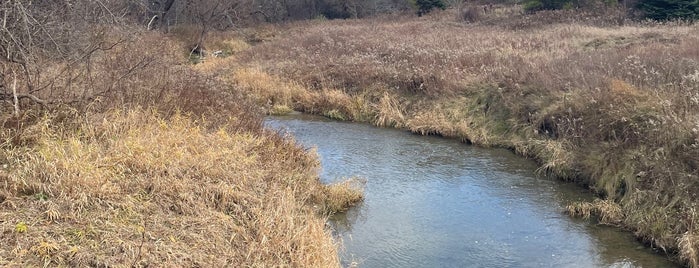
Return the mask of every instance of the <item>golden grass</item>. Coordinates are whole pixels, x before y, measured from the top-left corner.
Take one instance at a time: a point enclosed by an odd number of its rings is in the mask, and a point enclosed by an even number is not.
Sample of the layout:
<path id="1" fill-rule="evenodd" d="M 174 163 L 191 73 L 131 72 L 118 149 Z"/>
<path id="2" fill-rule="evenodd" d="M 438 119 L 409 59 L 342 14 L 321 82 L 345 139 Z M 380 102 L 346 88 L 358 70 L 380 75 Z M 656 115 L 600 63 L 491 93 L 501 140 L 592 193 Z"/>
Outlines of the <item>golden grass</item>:
<path id="1" fill-rule="evenodd" d="M 682 235 L 679 239 L 679 245 L 681 258 L 687 260 L 689 267 L 699 267 L 699 260 L 695 256 L 699 255 L 699 235 L 693 233 L 689 231 Z"/>
<path id="2" fill-rule="evenodd" d="M 326 186 L 326 195 L 325 210 L 330 213 L 343 212 L 347 210 L 363 200 L 364 196 L 362 189 L 364 182 L 362 179 L 356 178 L 351 178 L 337 183 L 331 184 Z"/>
<path id="3" fill-rule="evenodd" d="M 409 128 L 413 133 L 417 133 L 421 135 L 431 135 L 452 136 L 454 132 L 453 125 L 441 109 L 431 109 L 417 114 L 413 117 L 408 120 L 407 124 Z"/>
<path id="4" fill-rule="evenodd" d="M 269 109 L 268 113 L 271 115 L 286 115 L 291 113 L 292 111 L 293 113 L 293 109 L 285 105 L 275 104 Z"/>
<path id="5" fill-rule="evenodd" d="M 284 105 L 288 107 L 294 107 L 294 99 L 298 96 L 307 94 L 303 87 L 297 84 L 285 82 L 284 80 L 273 76 L 261 70 L 253 68 L 242 68 L 234 70 L 233 79 L 238 87 L 242 90 L 251 94 L 257 101 L 261 105 L 267 105 L 271 104 Z"/>
<path id="6" fill-rule="evenodd" d="M 566 207 L 567 212 L 572 216 L 579 217 L 586 219 L 589 219 L 593 216 L 597 218 L 600 223 L 611 225 L 618 225 L 622 223 L 624 217 L 621 206 L 610 200 L 605 200 L 597 199 L 592 202 L 578 202 L 571 204 Z"/>
<path id="7" fill-rule="evenodd" d="M 130 265 L 217 266 L 221 265 L 326 267 L 338 265 L 336 246 L 325 226 L 325 221 L 311 205 L 329 203 L 333 209 L 339 210 L 362 198 L 360 191 L 322 185 L 317 178 L 317 159 L 299 148 L 292 142 L 264 132 L 232 132 L 224 125 L 216 129 L 208 129 L 196 119 L 181 114 L 165 117 L 155 112 L 137 109 L 129 112 L 111 112 L 105 116 L 95 115 L 77 118 L 81 123 L 73 130 L 49 117 L 42 118 L 35 126 L 35 145 L 28 147 L 5 147 L 4 157 L 10 161 L 2 174 L 2 199 L 0 209 L 3 249 L 0 254 L 3 265 L 35 266 Z"/>
<path id="8" fill-rule="evenodd" d="M 385 92 L 376 105 L 377 112 L 374 119 L 374 125 L 382 127 L 390 127 L 401 128 L 405 126 L 405 116 L 403 113 L 404 108 L 401 105 L 399 101 L 396 96 L 393 96 L 387 92 Z"/>

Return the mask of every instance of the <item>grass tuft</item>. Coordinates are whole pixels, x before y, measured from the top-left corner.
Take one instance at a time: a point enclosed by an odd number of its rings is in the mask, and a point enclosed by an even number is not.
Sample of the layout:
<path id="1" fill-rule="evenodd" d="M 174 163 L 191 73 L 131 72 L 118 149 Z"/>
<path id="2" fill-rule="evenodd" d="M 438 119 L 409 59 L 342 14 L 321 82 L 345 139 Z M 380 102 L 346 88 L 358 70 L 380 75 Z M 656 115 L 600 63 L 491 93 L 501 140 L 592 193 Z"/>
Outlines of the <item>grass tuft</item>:
<path id="1" fill-rule="evenodd" d="M 618 225 L 623 221 L 624 217 L 621 206 L 614 202 L 609 200 L 596 199 L 592 202 L 578 202 L 567 206 L 566 209 L 571 216 L 589 219 L 594 216 L 600 223 L 610 225 Z"/>
<path id="2" fill-rule="evenodd" d="M 365 179 L 351 178 L 346 180 L 326 186 L 327 195 L 325 205 L 325 209 L 327 213 L 334 213 L 347 211 L 347 210 L 363 200 L 364 196 L 362 189 L 362 187 L 365 183 Z"/>
<path id="3" fill-rule="evenodd" d="M 686 233 L 682 235 L 678 242 L 680 250 L 680 258 L 686 262 L 690 267 L 699 267 L 699 258 L 696 256 L 699 256 L 699 235 L 690 232 L 686 232 Z"/>

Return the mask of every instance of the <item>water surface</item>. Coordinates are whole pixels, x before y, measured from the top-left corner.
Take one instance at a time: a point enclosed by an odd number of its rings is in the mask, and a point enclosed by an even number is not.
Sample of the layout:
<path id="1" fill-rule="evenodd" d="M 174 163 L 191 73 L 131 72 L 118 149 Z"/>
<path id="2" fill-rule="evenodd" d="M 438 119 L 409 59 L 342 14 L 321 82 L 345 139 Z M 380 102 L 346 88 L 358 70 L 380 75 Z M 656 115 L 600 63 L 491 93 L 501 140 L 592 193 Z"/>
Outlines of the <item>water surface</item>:
<path id="1" fill-rule="evenodd" d="M 424 137 L 397 130 L 378 128 L 360 124 L 330 121 L 323 118 L 303 115 L 267 118 L 266 125 L 271 128 L 283 129 L 293 134 L 300 143 L 307 147 L 315 147 L 321 159 L 322 168 L 321 179 L 328 184 L 344 177 L 359 176 L 366 179 L 364 202 L 346 213 L 334 217 L 331 222 L 338 236 L 343 240 L 342 261 L 347 266 L 357 264 L 361 267 L 676 267 L 664 257 L 645 248 L 628 233 L 581 220 L 572 219 L 561 212 L 564 206 L 574 201 L 591 200 L 593 194 L 576 185 L 537 175 L 535 163 L 517 156 L 507 150 L 482 148 L 464 145 L 452 140 L 435 137 Z"/>

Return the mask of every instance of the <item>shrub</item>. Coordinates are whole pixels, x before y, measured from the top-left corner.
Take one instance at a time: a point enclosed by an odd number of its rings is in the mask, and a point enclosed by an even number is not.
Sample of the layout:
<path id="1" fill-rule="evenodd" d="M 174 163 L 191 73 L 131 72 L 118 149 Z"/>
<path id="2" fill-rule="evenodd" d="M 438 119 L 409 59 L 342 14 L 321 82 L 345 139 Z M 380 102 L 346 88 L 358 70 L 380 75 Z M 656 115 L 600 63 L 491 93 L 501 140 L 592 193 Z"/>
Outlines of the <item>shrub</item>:
<path id="1" fill-rule="evenodd" d="M 442 0 L 416 0 L 415 4 L 418 9 L 418 13 L 417 11 L 418 16 L 421 16 L 428 13 L 435 8 L 444 9 L 446 8 L 446 6 Z"/>
<path id="2" fill-rule="evenodd" d="M 694 21 L 693 20 L 699 19 L 699 0 L 640 0 L 637 7 L 644 13 L 645 17 L 655 20 L 670 20 L 677 19 Z"/>
<path id="3" fill-rule="evenodd" d="M 524 2 L 524 9 L 530 12 L 542 10 L 554 10 L 572 7 L 572 3 L 568 0 L 529 0 Z"/>
<path id="4" fill-rule="evenodd" d="M 461 20 L 467 22 L 474 22 L 479 21 L 482 17 L 483 16 L 482 11 L 484 9 L 480 8 L 482 7 L 470 5 L 465 7 L 461 9 L 460 16 L 461 14 Z"/>

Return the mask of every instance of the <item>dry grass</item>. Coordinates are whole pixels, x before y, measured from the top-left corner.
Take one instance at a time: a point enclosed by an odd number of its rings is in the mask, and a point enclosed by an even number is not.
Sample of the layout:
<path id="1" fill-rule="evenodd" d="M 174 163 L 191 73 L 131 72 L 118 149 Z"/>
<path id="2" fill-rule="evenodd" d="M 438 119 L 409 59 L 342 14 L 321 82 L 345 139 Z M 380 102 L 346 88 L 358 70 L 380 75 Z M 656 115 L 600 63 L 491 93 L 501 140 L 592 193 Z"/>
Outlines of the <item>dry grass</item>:
<path id="1" fill-rule="evenodd" d="M 364 180 L 357 178 L 351 178 L 337 183 L 325 186 L 326 188 L 326 195 L 325 210 L 330 213 L 343 212 L 354 206 L 359 202 L 363 200 L 364 196 L 362 189 L 365 182 Z"/>
<path id="2" fill-rule="evenodd" d="M 681 258 L 688 260 L 688 265 L 692 267 L 699 267 L 699 261 L 694 256 L 699 255 L 699 246 L 698 242 L 699 240 L 699 236 L 688 231 L 682 235 L 679 241 L 680 252 Z"/>
<path id="3" fill-rule="evenodd" d="M 293 86 L 294 94 L 285 94 L 297 110 L 340 118 L 408 129 L 421 134 L 452 137 L 482 145 L 507 147 L 541 162 L 541 171 L 588 185 L 623 209 L 621 224 L 649 242 L 674 252 L 679 249 L 678 240 L 698 218 L 684 213 L 697 200 L 696 193 L 699 189 L 699 52 L 699 29 L 697 25 L 636 23 L 625 20 L 611 9 L 607 18 L 573 11 L 545 12 L 530 16 L 511 8 L 499 7 L 468 24 L 454 22 L 454 14 L 445 12 L 419 19 L 399 17 L 358 20 L 310 22 L 289 26 L 286 33 L 238 54 L 238 62 L 272 78 L 261 78 L 265 83 L 283 81 L 281 88 Z M 236 80 L 242 84 L 255 84 L 255 77 Z M 685 254 L 680 257 L 688 263 L 699 258 Z"/>
<path id="4" fill-rule="evenodd" d="M 377 110 L 374 120 L 375 126 L 386 127 L 390 127 L 401 128 L 405 126 L 405 116 L 403 113 L 404 109 L 401 105 L 399 100 L 394 96 L 390 95 L 388 92 L 384 92 L 384 95 L 380 99 L 376 105 L 375 109 Z"/>
<path id="5" fill-rule="evenodd" d="M 579 217 L 586 219 L 589 219 L 593 216 L 597 218 L 600 223 L 611 225 L 618 225 L 622 223 L 624 216 L 621 207 L 614 201 L 597 199 L 592 202 L 579 202 L 571 204 L 566 207 L 567 212 L 572 216 Z"/>
<path id="6" fill-rule="evenodd" d="M 0 253 L 4 265 L 40 265 L 99 266 L 128 265 L 221 266 L 225 265 L 325 267 L 338 265 L 336 247 L 325 226 L 325 221 L 311 205 L 327 205 L 333 210 L 341 210 L 362 198 L 361 192 L 344 184 L 340 186 L 323 186 L 317 179 L 317 159 L 291 142 L 266 132 L 233 132 L 224 125 L 217 129 L 210 129 L 193 118 L 178 114 L 166 118 L 154 111 L 137 110 L 127 112 L 112 112 L 105 116 L 97 115 L 85 116 L 75 130 L 67 128 L 51 118 L 43 118 L 36 125 L 36 146 L 5 148 L 4 156 L 10 161 L 3 171 L 3 199 L 0 212 L 3 248 Z"/>
<path id="7" fill-rule="evenodd" d="M 236 57 L 210 58 L 202 65 L 187 65 L 185 42 L 177 42 L 158 34 L 134 31 L 110 33 L 114 39 L 128 38 L 110 50 L 97 52 L 91 60 L 90 73 L 62 73 L 71 66 L 61 62 L 47 63 L 45 74 L 56 79 L 49 89 L 38 93 L 41 98 L 61 100 L 57 104 L 39 110 L 23 104 L 20 116 L 3 118 L 0 134 L 0 245 L 0 266 L 19 267 L 52 266 L 214 266 L 268 267 L 272 266 L 339 267 L 336 243 L 325 223 L 327 213 L 344 209 L 362 198 L 360 191 L 349 183 L 326 187 L 318 181 L 318 157 L 299 147 L 293 140 L 262 128 L 263 107 L 273 96 L 277 112 L 294 107 L 291 98 L 295 89 L 291 87 L 265 92 L 247 92 L 251 88 L 270 89 L 268 85 L 236 85 L 226 78 Z M 219 44 L 237 53 L 248 46 L 235 37 L 224 39 Z M 237 74 L 267 78 L 262 74 L 249 70 Z"/>

